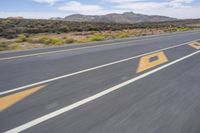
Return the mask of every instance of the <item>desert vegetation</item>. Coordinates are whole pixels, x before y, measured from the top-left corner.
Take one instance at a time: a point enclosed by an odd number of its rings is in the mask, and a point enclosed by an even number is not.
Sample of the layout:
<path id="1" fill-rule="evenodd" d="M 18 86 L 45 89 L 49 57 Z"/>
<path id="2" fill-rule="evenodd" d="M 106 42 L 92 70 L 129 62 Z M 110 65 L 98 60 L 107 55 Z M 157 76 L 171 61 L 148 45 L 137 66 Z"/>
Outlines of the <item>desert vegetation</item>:
<path id="1" fill-rule="evenodd" d="M 81 22 L 72 22 L 52 20 L 41 20 L 19 19 L 0 19 L 0 51 L 7 50 L 19 50 L 35 48 L 54 46 L 58 46 L 66 44 L 76 43 L 76 44 L 89 42 L 94 41 L 99 41 L 117 38 L 123 38 L 133 36 L 143 36 L 147 35 L 158 34 L 166 32 L 171 32 L 188 30 L 199 29 L 200 27 L 200 19 L 182 20 L 173 21 L 169 22 L 150 22 L 130 24 L 103 23 Z"/>

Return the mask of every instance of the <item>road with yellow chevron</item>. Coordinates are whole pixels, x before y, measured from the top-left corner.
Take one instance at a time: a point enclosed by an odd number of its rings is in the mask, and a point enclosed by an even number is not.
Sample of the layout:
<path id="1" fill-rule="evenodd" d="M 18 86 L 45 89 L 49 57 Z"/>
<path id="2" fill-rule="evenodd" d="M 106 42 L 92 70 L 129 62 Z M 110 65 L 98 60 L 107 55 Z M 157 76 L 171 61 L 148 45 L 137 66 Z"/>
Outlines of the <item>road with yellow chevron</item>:
<path id="1" fill-rule="evenodd" d="M 0 52 L 0 132 L 13 133 L 23 132 L 26 133 L 200 133 L 200 31 L 196 30 L 194 31 L 187 31 L 140 37 L 132 37 L 124 39 L 118 39 L 91 43 L 80 45 L 74 45 L 41 49 L 27 50 L 28 51 L 4 52 Z"/>

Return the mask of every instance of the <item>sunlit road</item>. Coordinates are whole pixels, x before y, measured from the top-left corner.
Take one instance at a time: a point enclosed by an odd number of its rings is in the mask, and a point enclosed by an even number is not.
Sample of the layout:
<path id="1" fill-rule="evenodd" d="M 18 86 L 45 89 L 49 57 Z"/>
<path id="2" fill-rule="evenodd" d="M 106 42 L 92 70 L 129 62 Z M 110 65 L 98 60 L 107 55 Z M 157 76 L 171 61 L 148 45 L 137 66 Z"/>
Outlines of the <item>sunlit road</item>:
<path id="1" fill-rule="evenodd" d="M 200 133 L 200 31 L 190 31 L 188 32 L 183 32 L 167 34 L 159 36 L 150 36 L 93 43 L 78 46 L 76 45 L 26 51 L 0 53 L 0 96 L 0 132 L 6 132 L 15 133 L 19 132 L 34 133 L 132 133 Z"/>

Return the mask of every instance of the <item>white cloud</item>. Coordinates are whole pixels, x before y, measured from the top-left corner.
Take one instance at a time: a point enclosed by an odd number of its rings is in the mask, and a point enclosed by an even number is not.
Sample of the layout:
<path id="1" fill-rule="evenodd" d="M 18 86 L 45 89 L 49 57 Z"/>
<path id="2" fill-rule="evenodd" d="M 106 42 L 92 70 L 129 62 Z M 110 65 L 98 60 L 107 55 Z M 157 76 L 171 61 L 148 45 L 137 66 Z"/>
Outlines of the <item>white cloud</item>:
<path id="1" fill-rule="evenodd" d="M 114 9 L 107 10 L 98 5 L 83 4 L 79 2 L 75 1 L 71 1 L 58 8 L 59 10 L 63 11 L 67 11 L 71 13 L 77 13 L 91 15 L 101 15 L 109 13 L 120 13 L 124 11 L 125 10 L 112 10 Z"/>
<path id="2" fill-rule="evenodd" d="M 168 0 L 169 2 L 180 3 L 192 3 L 194 1 L 192 0 Z"/>
<path id="3" fill-rule="evenodd" d="M 178 18 L 200 18 L 200 13 L 199 15 L 200 9 L 200 7 L 198 6 L 190 6 L 186 4 L 192 2 L 192 0 L 170 0 L 163 2 L 127 2 L 115 5 L 114 8 L 121 9 L 119 10 L 127 9 L 134 12 L 139 13 L 147 14 L 152 15 L 161 15 L 173 17 Z"/>
<path id="4" fill-rule="evenodd" d="M 187 3 L 188 4 L 189 4 L 193 2 L 193 0 L 168 0 L 167 3 L 168 5 L 172 7 L 178 8 L 181 7 L 179 8 L 184 7 L 188 7 Z"/>
<path id="5" fill-rule="evenodd" d="M 46 3 L 50 5 L 53 5 L 57 2 L 62 0 L 32 0 L 39 3 Z"/>
<path id="6" fill-rule="evenodd" d="M 80 3 L 80 2 L 75 1 L 71 1 L 67 3 L 63 6 L 59 7 L 60 10 L 68 11 L 77 12 L 94 11 L 93 12 L 98 10 L 102 10 L 102 8 L 100 6 L 96 5 L 85 5 Z"/>
<path id="7" fill-rule="evenodd" d="M 53 17 L 64 17 L 70 14 L 63 13 L 59 13 L 45 12 L 4 12 L 0 11 L 0 14 L 1 18 L 13 17 L 17 17 L 21 16 L 19 17 L 30 18 L 41 19 L 45 19 Z"/>
<path id="8" fill-rule="evenodd" d="M 150 2 L 150 3 L 154 1 L 142 0 L 104 0 L 112 3 L 127 3 L 140 2 Z M 166 0 L 163 2 L 169 2 L 172 3 L 170 2 L 177 3 L 191 3 L 195 0 Z M 164 3 L 162 2 L 154 2 L 159 4 L 160 3 Z"/>
<path id="9" fill-rule="evenodd" d="M 135 2 L 144 1 L 142 0 L 104 0 L 112 3 L 120 3 L 118 4 L 122 3 L 126 3 Z"/>
<path id="10" fill-rule="evenodd" d="M 162 3 L 150 2 L 136 2 L 134 3 L 126 3 L 114 6 L 116 7 L 114 8 L 126 9 L 139 11 L 140 10 L 145 10 L 143 11 L 147 10 L 152 9 L 150 10 L 155 9 L 162 8 L 166 6 L 166 3 Z"/>
<path id="11" fill-rule="evenodd" d="M 193 2 L 193 0 L 166 0 L 162 2 L 156 2 L 144 0 L 106 0 L 106 1 L 117 4 L 117 5 L 115 6 L 120 8 L 120 7 L 125 9 L 126 7 L 130 8 L 128 7 L 133 7 L 137 9 L 146 8 L 151 8 L 153 9 L 167 6 L 170 7 L 178 8 L 181 7 L 188 7 L 187 3 L 188 4 L 189 4 Z"/>
<path id="12" fill-rule="evenodd" d="M 111 2 L 108 9 L 108 7 L 106 7 L 106 8 L 100 5 L 90 4 L 84 4 L 77 1 L 70 1 L 61 5 L 56 5 L 57 11 L 53 12 L 1 12 L 0 10 L 0 16 L 4 18 L 7 17 L 14 16 L 12 17 L 21 16 L 27 18 L 41 18 L 60 17 L 64 17 L 68 15 L 76 13 L 88 15 L 102 15 L 110 13 L 121 13 L 129 11 L 132 11 L 136 13 L 148 14 L 149 15 L 161 15 L 179 18 L 200 18 L 200 6 L 198 5 L 192 5 L 193 0 L 166 0 L 162 2 L 150 2 L 146 0 L 103 0 L 101 1 Z M 33 0 L 38 2 L 47 3 L 51 5 L 55 4 L 55 2 L 62 1 L 64 2 L 64 0 Z"/>
<path id="13" fill-rule="evenodd" d="M 200 13 L 199 15 L 200 9 L 200 7 L 192 7 L 176 8 L 169 8 L 165 7 L 165 8 L 150 10 L 147 12 L 140 11 L 140 13 L 150 14 L 150 15 L 152 14 L 161 15 L 173 17 L 178 18 L 184 19 L 185 18 L 200 18 Z"/>

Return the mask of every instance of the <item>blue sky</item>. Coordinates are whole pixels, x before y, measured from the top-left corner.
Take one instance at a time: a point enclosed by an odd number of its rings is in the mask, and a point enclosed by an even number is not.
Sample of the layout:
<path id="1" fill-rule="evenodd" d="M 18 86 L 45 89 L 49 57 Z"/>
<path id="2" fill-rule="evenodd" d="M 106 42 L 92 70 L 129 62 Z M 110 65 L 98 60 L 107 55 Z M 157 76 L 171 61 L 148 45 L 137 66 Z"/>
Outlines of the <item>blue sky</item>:
<path id="1" fill-rule="evenodd" d="M 200 0 L 0 0 L 0 18 L 4 18 L 12 16 L 20 16 L 28 18 L 42 18 L 59 17 L 63 17 L 68 15 L 77 13 L 91 15 L 99 15 L 111 13 L 119 13 L 128 12 L 132 11 L 132 12 L 145 14 L 152 15 L 162 15 L 179 18 L 200 18 Z"/>

